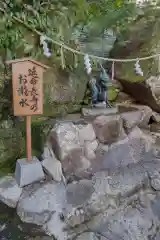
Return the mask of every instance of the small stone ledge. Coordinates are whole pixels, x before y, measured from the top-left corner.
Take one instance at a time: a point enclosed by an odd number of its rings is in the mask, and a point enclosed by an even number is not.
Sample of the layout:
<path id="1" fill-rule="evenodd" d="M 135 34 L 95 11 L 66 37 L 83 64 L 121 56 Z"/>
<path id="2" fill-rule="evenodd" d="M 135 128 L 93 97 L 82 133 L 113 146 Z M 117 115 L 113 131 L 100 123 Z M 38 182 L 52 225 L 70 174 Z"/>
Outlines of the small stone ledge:
<path id="1" fill-rule="evenodd" d="M 90 108 L 82 108 L 82 114 L 84 118 L 95 119 L 93 118 L 103 115 L 104 117 L 104 115 L 108 116 L 109 115 L 113 115 L 118 113 L 118 109 L 117 107 L 114 107 L 110 108 L 92 108 L 94 109 Z"/>

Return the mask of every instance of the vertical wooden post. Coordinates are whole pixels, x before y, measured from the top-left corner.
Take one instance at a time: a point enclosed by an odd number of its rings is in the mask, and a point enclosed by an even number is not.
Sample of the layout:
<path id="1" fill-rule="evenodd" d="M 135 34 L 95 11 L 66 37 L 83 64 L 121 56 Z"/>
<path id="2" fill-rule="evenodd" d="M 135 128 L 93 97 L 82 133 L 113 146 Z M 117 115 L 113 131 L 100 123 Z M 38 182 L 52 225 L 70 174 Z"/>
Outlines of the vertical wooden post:
<path id="1" fill-rule="evenodd" d="M 29 162 L 32 158 L 32 152 L 31 148 L 32 150 L 31 145 L 31 116 L 26 116 L 26 143 L 27 155 L 27 159 Z"/>

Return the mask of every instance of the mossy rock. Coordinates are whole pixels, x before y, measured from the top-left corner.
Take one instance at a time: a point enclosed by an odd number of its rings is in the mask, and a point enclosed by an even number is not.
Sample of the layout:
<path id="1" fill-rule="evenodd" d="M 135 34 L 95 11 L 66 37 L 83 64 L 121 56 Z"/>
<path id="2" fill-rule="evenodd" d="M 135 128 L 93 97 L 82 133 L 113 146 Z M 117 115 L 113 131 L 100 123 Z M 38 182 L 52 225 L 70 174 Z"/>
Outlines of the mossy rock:
<path id="1" fill-rule="evenodd" d="M 86 88 L 87 82 L 88 81 L 87 77 L 84 73 L 84 69 L 79 72 L 79 69 L 75 72 L 69 72 L 56 69 L 52 68 L 44 74 L 44 116 L 49 117 L 50 117 L 62 116 L 68 113 L 73 113 L 81 110 L 81 103 L 83 100 Z"/>
<path id="2" fill-rule="evenodd" d="M 112 86 L 110 86 L 109 88 L 108 86 L 107 96 L 108 100 L 112 102 L 114 102 L 116 99 L 118 95 L 118 92 L 116 87 Z"/>
<path id="3" fill-rule="evenodd" d="M 54 102 L 47 105 L 47 107 L 44 106 L 45 110 L 44 116 L 51 117 L 62 117 L 68 114 L 69 113 L 73 113 L 80 112 L 82 105 L 82 101 L 78 101 L 80 102 L 66 102 L 60 103 Z"/>

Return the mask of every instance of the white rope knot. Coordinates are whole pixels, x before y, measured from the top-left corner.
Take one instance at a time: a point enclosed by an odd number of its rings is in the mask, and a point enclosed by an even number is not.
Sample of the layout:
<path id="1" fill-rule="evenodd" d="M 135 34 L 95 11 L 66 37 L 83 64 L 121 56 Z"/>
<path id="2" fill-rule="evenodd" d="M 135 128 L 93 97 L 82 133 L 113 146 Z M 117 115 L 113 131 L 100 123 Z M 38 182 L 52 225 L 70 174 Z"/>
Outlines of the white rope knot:
<path id="1" fill-rule="evenodd" d="M 84 57 L 84 64 L 88 75 L 89 74 L 90 74 L 92 70 L 92 69 L 90 61 L 89 56 L 87 53 Z"/>
<path id="2" fill-rule="evenodd" d="M 139 60 L 139 58 L 135 64 L 135 72 L 139 75 L 143 77 L 143 72 L 140 65 Z"/>
<path id="3" fill-rule="evenodd" d="M 48 47 L 48 45 L 46 41 L 47 37 L 45 36 L 40 36 L 40 45 L 44 46 L 43 47 L 43 52 L 46 57 L 50 57 L 51 55 L 50 51 Z"/>

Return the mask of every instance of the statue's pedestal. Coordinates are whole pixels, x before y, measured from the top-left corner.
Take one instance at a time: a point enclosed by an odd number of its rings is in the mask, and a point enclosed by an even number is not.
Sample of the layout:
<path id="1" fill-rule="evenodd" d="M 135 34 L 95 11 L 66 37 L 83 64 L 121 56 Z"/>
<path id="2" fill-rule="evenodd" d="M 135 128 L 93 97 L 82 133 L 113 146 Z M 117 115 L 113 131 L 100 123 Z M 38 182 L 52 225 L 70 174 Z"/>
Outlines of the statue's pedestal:
<path id="1" fill-rule="evenodd" d="M 87 118 L 94 118 L 101 115 L 111 115 L 116 114 L 118 113 L 118 109 L 117 107 L 113 107 L 111 108 L 82 108 L 82 115 Z"/>
<path id="2" fill-rule="evenodd" d="M 106 109 L 107 105 L 106 102 L 104 102 L 100 103 L 102 102 L 98 103 L 92 108 L 95 108 L 98 109 L 96 108 L 101 109 Z"/>
<path id="3" fill-rule="evenodd" d="M 43 180 L 45 177 L 42 167 L 42 166 L 39 160 L 35 157 L 33 157 L 32 160 L 28 161 L 25 159 L 21 159 L 17 160 L 16 165 L 15 174 L 15 178 L 17 182 L 17 184 L 21 187 L 23 187 L 33 183 L 39 181 Z"/>

